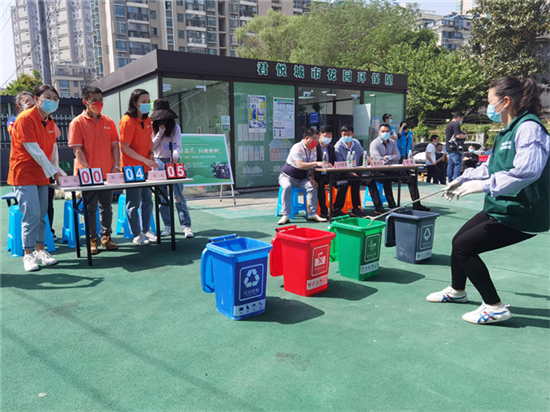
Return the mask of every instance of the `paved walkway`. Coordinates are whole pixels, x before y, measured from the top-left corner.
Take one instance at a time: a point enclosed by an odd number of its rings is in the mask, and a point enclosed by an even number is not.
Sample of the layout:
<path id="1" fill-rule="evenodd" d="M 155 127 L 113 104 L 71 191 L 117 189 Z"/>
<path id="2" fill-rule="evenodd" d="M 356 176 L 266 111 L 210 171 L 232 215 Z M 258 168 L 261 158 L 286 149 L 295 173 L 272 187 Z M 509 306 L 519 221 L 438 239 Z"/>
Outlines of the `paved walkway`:
<path id="1" fill-rule="evenodd" d="M 167 244 L 138 247 L 116 235 L 119 251 L 97 255 L 91 268 L 64 244 L 54 253 L 60 264 L 34 273 L 24 273 L 21 258 L 11 258 L 5 250 L 8 211 L 5 203 L 0 206 L 1 330 L 1 410 L 13 412 L 36 411 L 78 412 L 103 411 L 456 411 L 548 411 L 550 379 L 550 294 L 549 290 L 550 238 L 548 232 L 515 246 L 483 255 L 504 302 L 510 304 L 514 318 L 500 325 L 478 326 L 461 321 L 461 315 L 481 304 L 479 294 L 469 285 L 471 302 L 463 305 L 426 303 L 425 296 L 450 284 L 449 258 L 451 239 L 463 223 L 482 208 L 482 195 L 471 196 L 452 204 L 434 196 L 424 203 L 441 215 L 437 220 L 432 262 L 418 266 L 397 261 L 394 248 L 382 248 L 380 275 L 362 283 L 339 276 L 337 263 L 330 266 L 328 291 L 309 299 L 284 292 L 282 278 L 268 278 L 266 313 L 237 323 L 216 312 L 214 296 L 203 293 L 200 283 L 200 258 L 208 237 L 235 233 L 269 242 L 274 235 L 277 219 L 274 215 L 277 191 L 240 195 L 234 207 L 230 199 L 189 200 L 196 239 L 185 239 L 178 233 L 176 253 Z M 61 229 L 63 201 L 56 200 L 55 229 Z M 326 228 L 299 218 L 295 222 L 301 226 Z M 422 183 L 421 192 L 426 194 L 439 187 Z"/>

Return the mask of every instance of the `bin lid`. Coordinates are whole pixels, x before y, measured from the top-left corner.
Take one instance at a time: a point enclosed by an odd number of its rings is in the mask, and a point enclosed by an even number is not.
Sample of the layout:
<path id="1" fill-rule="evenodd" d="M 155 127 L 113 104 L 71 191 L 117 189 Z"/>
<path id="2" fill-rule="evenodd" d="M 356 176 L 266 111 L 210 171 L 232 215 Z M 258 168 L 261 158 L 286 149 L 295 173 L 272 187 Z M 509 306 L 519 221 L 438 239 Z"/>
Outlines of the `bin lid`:
<path id="1" fill-rule="evenodd" d="M 404 210 L 406 211 L 394 212 L 389 214 L 386 218 L 385 243 L 385 247 L 391 247 L 396 246 L 395 225 L 395 220 L 397 219 L 414 221 L 417 224 L 423 221 L 433 219 L 433 220 L 441 215 L 437 214 L 439 213 L 411 210 Z"/>
<path id="2" fill-rule="evenodd" d="M 332 230 L 333 227 L 337 228 L 341 228 L 353 231 L 361 232 L 365 232 L 373 230 L 379 230 L 386 226 L 386 222 L 372 221 L 372 225 L 370 219 L 369 220 L 361 218 L 351 217 L 348 215 L 334 218 L 328 230 Z"/>
<path id="3" fill-rule="evenodd" d="M 295 225 L 291 225 L 276 229 L 277 232 L 276 237 L 283 239 L 297 241 L 295 242 L 310 243 L 311 241 L 328 240 L 333 239 L 336 235 L 335 233 L 317 229 L 307 228 L 299 228 Z"/>
<path id="4" fill-rule="evenodd" d="M 238 238 L 236 234 L 218 237 L 209 239 L 206 248 L 211 251 L 227 257 L 234 257 L 239 255 L 254 254 L 252 253 L 264 252 L 268 253 L 273 247 L 272 245 L 255 239 L 244 237 Z"/>

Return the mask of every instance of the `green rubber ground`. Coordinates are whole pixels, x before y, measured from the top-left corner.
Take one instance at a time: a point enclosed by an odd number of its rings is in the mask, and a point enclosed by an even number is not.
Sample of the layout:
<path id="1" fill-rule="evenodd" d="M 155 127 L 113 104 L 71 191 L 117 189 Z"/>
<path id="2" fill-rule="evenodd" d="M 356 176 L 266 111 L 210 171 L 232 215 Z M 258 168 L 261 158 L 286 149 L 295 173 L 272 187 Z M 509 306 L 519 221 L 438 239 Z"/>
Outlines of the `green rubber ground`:
<path id="1" fill-rule="evenodd" d="M 482 195 L 474 195 L 451 204 L 435 196 L 424 203 L 442 215 L 436 221 L 432 262 L 418 266 L 397 261 L 394 248 L 382 247 L 379 276 L 363 282 L 338 276 L 338 264 L 331 264 L 327 292 L 307 299 L 284 291 L 282 278 L 268 278 L 266 313 L 243 321 L 233 321 L 216 312 L 214 295 L 203 293 L 200 282 L 200 258 L 208 237 L 235 234 L 270 242 L 278 219 L 274 216 L 277 191 L 237 197 L 236 208 L 228 201 L 189 201 L 196 239 L 186 239 L 178 232 L 176 253 L 167 244 L 140 247 L 116 235 L 119 251 L 97 255 L 91 268 L 63 243 L 54 254 L 60 264 L 30 274 L 23 271 L 22 258 L 12 258 L 6 250 L 8 211 L 5 202 L 1 205 L 1 412 L 186 411 L 550 411 L 550 294 L 549 290 L 550 238 L 547 232 L 530 240 L 483 256 L 503 301 L 511 305 L 513 319 L 498 325 L 479 326 L 463 322 L 461 315 L 482 303 L 476 290 L 468 284 L 471 301 L 466 304 L 435 304 L 426 302 L 426 295 L 450 285 L 449 257 L 452 237 L 463 223 L 482 208 Z M 63 200 L 55 200 L 55 228 L 61 232 Z M 296 218 L 297 225 L 325 229 L 327 225 L 306 223 L 303 218 Z M 421 184 L 421 193 L 427 194 L 441 186 Z M 2 186 L 2 195 L 11 189 Z"/>

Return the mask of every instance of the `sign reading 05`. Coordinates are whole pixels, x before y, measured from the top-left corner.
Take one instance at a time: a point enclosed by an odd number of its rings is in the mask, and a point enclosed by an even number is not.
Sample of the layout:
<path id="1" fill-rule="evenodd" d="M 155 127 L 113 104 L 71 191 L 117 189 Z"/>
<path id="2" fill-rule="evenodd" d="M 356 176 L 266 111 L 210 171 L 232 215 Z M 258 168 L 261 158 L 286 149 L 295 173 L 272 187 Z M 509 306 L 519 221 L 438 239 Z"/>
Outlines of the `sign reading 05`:
<path id="1" fill-rule="evenodd" d="M 103 185 L 104 183 L 103 176 L 101 168 L 84 168 L 78 170 L 78 174 L 80 181 L 81 186 L 96 185 Z"/>
<path id="2" fill-rule="evenodd" d="M 127 166 L 123 167 L 125 182 L 138 182 L 145 181 L 145 175 L 144 171 L 143 166 L 139 165 L 140 166 Z"/>
<path id="3" fill-rule="evenodd" d="M 165 166 L 167 179 L 176 179 L 185 178 L 186 176 L 185 167 L 183 163 L 179 163 L 175 164 L 171 163 L 167 163 Z"/>

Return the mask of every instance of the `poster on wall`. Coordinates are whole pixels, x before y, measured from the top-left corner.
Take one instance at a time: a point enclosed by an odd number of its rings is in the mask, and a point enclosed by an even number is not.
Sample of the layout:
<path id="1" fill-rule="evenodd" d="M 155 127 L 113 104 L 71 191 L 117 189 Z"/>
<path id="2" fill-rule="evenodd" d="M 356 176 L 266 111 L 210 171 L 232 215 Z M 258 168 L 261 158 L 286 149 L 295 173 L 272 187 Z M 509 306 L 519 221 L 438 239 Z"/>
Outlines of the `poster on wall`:
<path id="1" fill-rule="evenodd" d="M 249 131 L 252 133 L 265 133 L 267 128 L 266 121 L 266 96 L 254 95 L 248 95 L 248 119 Z"/>
<path id="2" fill-rule="evenodd" d="M 295 117 L 294 119 L 295 103 L 295 99 L 291 98 L 281 98 L 273 97 L 273 139 L 294 139 Z"/>
<path id="3" fill-rule="evenodd" d="M 182 150 L 179 161 L 185 165 L 187 177 L 194 179 L 193 183 L 185 184 L 185 186 L 192 186 L 219 185 L 234 184 L 233 176 L 230 164 L 226 139 L 226 135 L 206 134 L 181 134 Z"/>

